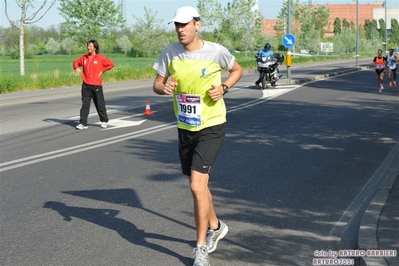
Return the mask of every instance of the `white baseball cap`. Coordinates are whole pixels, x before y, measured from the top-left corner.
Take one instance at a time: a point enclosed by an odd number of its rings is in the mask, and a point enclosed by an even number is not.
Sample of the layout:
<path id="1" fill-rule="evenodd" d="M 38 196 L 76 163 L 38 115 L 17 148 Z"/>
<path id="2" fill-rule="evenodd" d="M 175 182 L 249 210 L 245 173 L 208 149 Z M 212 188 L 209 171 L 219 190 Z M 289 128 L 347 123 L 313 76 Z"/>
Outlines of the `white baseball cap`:
<path id="1" fill-rule="evenodd" d="M 173 23 L 171 22 L 176 22 L 185 24 L 189 22 L 194 18 L 198 18 L 200 17 L 198 12 L 194 7 L 188 6 L 183 6 L 185 7 L 178 8 L 175 13 L 174 17 L 168 24 Z"/>

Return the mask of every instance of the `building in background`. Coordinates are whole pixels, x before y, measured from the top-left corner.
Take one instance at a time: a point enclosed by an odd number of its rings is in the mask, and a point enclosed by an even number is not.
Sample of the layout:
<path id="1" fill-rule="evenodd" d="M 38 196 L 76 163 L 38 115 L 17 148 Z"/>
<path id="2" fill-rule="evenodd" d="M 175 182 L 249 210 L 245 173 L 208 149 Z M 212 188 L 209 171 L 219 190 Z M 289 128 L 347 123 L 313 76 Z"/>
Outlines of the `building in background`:
<path id="1" fill-rule="evenodd" d="M 342 23 L 345 18 L 349 23 L 352 22 L 356 25 L 356 4 L 328 4 L 324 5 L 330 10 L 329 26 L 329 30 L 326 32 L 326 36 L 333 36 L 334 20 L 338 17 Z M 383 2 L 377 2 L 374 4 L 359 4 L 359 25 L 364 25 L 366 20 L 370 20 L 371 21 L 375 19 L 377 22 L 381 19 L 385 20 L 385 8 Z M 262 22 L 262 27 L 264 35 L 268 34 L 277 35 L 273 28 L 278 20 L 276 19 L 267 19 Z M 391 26 L 390 22 L 392 18 L 393 18 L 399 21 L 399 8 L 391 8 L 387 7 L 387 23 L 388 37 L 390 36 L 390 32 Z"/>

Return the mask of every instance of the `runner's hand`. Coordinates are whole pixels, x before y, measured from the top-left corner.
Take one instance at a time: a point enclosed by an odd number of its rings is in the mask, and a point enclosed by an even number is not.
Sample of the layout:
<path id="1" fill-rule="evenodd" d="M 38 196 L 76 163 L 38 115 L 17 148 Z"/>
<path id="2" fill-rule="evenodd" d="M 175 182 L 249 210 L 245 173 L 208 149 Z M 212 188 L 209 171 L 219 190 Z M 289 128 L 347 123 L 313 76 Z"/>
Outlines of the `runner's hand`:
<path id="1" fill-rule="evenodd" d="M 169 82 L 165 83 L 164 89 L 164 93 L 167 95 L 171 95 L 175 89 L 178 84 L 177 82 L 172 80 L 173 81 L 167 81 Z"/>
<path id="2" fill-rule="evenodd" d="M 223 87 L 221 86 L 216 85 L 212 85 L 212 89 L 208 90 L 208 93 L 209 95 L 212 99 L 214 101 L 220 100 L 223 96 Z"/>

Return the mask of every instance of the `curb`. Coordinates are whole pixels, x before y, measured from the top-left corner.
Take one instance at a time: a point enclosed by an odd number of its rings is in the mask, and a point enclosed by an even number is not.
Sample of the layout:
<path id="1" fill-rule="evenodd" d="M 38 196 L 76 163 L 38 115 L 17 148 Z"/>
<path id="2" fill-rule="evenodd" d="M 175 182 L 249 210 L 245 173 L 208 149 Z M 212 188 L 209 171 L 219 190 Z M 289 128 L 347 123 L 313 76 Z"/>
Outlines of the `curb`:
<path id="1" fill-rule="evenodd" d="M 367 66 L 363 67 L 356 67 L 343 70 L 340 70 L 324 71 L 328 73 L 324 74 L 317 74 L 314 76 L 306 78 L 298 79 L 292 79 L 288 80 L 287 84 L 302 84 L 308 82 L 322 79 L 340 75 L 349 73 L 357 71 L 365 70 L 371 68 L 370 66 Z"/>
<path id="2" fill-rule="evenodd" d="M 390 167 L 372 200 L 365 212 L 361 220 L 358 237 L 358 250 L 380 250 L 381 248 L 378 241 L 378 228 L 380 216 L 391 194 L 395 181 L 399 174 L 399 141 L 392 151 L 394 158 L 391 163 Z M 388 266 L 388 263 L 384 257 L 360 257 L 360 266 Z"/>

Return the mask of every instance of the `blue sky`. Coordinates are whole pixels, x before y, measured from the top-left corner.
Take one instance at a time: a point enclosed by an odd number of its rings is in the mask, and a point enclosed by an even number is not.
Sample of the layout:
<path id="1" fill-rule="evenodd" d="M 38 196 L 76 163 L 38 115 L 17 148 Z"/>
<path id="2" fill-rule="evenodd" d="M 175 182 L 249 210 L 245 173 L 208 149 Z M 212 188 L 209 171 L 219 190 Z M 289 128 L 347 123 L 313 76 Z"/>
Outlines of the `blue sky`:
<path id="1" fill-rule="evenodd" d="M 134 0 L 126 0 L 126 16 L 128 25 L 131 26 L 136 23 L 136 21 L 132 14 L 138 17 L 143 17 L 144 11 L 144 6 L 157 13 L 157 18 L 163 20 L 166 26 L 168 22 L 173 16 L 176 9 L 182 6 L 189 5 L 196 7 L 198 2 L 195 0 L 166 0 L 160 1 L 148 0 L 144 1 Z M 259 10 L 262 12 L 266 19 L 275 19 L 281 9 L 283 4 L 283 0 L 258 0 Z M 64 21 L 60 14 L 59 16 L 58 3 L 39 21 L 33 25 L 45 28 L 51 25 L 57 25 Z M 10 19 L 14 21 L 20 18 L 20 10 L 17 6 L 15 0 L 7 0 L 8 6 L 8 12 Z M 344 4 L 357 2 L 350 0 L 311 0 L 312 4 Z M 0 26 L 5 27 L 9 27 L 9 23 L 5 15 L 4 9 L 5 9 L 4 1 L 1 1 L 0 8 Z M 399 8 L 399 0 L 387 0 L 388 7 L 394 7 Z M 373 4 L 376 2 L 384 2 L 382 1 L 358 0 L 360 4 Z M 225 8 L 228 2 L 232 2 L 232 0 L 218 0 Z M 35 6 L 37 7 L 41 5 L 43 1 L 35 1 Z M 28 16 L 36 9 L 28 9 Z M 303 0 L 302 3 L 309 3 L 309 0 Z M 172 29 L 173 25 L 168 27 Z M 114 1 L 118 4 L 118 0 Z"/>

